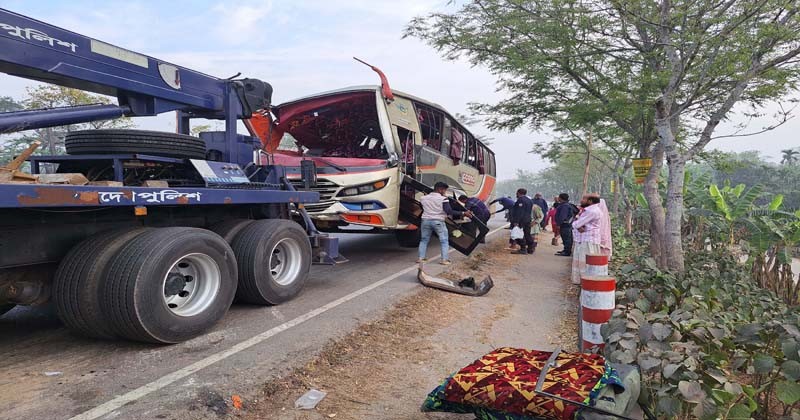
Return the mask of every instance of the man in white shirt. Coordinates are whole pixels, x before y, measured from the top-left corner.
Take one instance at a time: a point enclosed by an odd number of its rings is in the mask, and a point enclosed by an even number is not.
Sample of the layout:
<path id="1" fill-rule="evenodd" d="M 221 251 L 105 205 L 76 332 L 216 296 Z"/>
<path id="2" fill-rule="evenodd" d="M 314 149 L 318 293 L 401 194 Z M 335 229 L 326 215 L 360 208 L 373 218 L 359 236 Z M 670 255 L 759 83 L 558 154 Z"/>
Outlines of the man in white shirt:
<path id="1" fill-rule="evenodd" d="M 599 195 L 585 195 L 580 202 L 583 209 L 572 224 L 574 240 L 574 245 L 571 280 L 573 284 L 580 284 L 581 278 L 585 271 L 586 267 L 586 255 L 599 255 L 601 252 L 601 225 L 605 216 L 599 206 L 600 200 Z"/>
<path id="2" fill-rule="evenodd" d="M 434 231 L 439 239 L 441 247 L 441 265 L 450 265 L 448 257 L 449 244 L 448 237 L 449 235 L 445 221 L 448 216 L 457 219 L 465 216 L 470 217 L 473 215 L 469 211 L 463 212 L 453 210 L 448 199 L 445 195 L 449 186 L 443 182 L 437 182 L 434 186 L 434 191 L 422 197 L 420 201 L 423 209 L 421 231 L 421 240 L 419 246 L 419 258 L 417 262 L 423 262 L 427 261 L 426 255 L 429 242 Z"/>

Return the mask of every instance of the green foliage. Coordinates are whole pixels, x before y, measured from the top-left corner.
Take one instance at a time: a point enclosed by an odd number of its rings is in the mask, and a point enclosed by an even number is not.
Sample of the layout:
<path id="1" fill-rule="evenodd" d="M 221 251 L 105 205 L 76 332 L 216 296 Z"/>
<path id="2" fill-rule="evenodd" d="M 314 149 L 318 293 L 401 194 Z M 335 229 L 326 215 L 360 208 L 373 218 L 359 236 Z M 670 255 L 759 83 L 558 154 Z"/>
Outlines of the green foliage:
<path id="1" fill-rule="evenodd" d="M 119 118 L 111 120 L 95 121 L 87 123 L 33 130 L 14 135 L 3 137 L 0 141 L 0 164 L 10 161 L 35 140 L 42 141 L 42 145 L 35 154 L 61 154 L 65 153 L 63 138 L 68 131 L 87 129 L 116 128 L 133 128 L 133 121 L 129 118 Z M 95 104 L 107 104 L 112 102 L 112 98 L 75 89 L 52 85 L 41 85 L 27 88 L 27 97 L 21 101 L 17 101 L 9 97 L 0 97 L 0 111 L 15 111 L 25 109 L 38 109 Z"/>
<path id="2" fill-rule="evenodd" d="M 709 183 L 723 184 L 727 182 L 733 185 L 743 184 L 748 185 L 762 185 L 765 193 L 756 203 L 760 205 L 767 203 L 779 194 L 783 196 L 782 207 L 788 209 L 800 209 L 800 165 L 779 165 L 768 162 L 756 151 L 737 153 L 728 153 L 716 152 L 709 155 L 705 161 L 691 165 L 688 170 L 695 178 L 701 174 L 709 177 Z"/>
<path id="3" fill-rule="evenodd" d="M 772 413 L 779 412 L 788 416 L 800 397 L 797 380 L 800 375 L 800 311 L 787 305 L 773 293 L 757 285 L 738 261 L 725 251 L 700 251 L 689 255 L 685 274 L 678 276 L 658 270 L 647 254 L 640 240 L 625 239 L 615 251 L 612 266 L 617 278 L 617 310 L 602 331 L 607 343 L 606 354 L 611 360 L 626 363 L 637 362 L 642 370 L 650 404 L 662 418 L 698 418 L 721 419 L 772 418 Z"/>

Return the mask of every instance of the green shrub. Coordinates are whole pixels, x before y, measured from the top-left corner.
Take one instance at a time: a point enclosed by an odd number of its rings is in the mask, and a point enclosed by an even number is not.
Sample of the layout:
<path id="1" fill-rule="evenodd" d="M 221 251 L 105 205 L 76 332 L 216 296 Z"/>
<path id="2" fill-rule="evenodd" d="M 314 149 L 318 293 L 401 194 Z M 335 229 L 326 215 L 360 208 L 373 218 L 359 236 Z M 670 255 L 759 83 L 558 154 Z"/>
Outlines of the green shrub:
<path id="1" fill-rule="evenodd" d="M 642 241 L 619 238 L 611 267 L 618 280 L 617 307 L 611 321 L 603 328 L 607 357 L 613 361 L 625 363 L 637 362 L 643 372 L 643 386 L 647 388 L 646 403 L 662 418 L 741 419 L 786 417 L 792 419 L 800 419 L 800 315 L 797 307 L 790 308 L 772 292 L 761 288 L 749 276 L 749 270 L 722 251 L 700 251 L 687 255 L 687 272 L 680 276 L 659 271 L 651 258 L 630 256 L 646 254 Z"/>

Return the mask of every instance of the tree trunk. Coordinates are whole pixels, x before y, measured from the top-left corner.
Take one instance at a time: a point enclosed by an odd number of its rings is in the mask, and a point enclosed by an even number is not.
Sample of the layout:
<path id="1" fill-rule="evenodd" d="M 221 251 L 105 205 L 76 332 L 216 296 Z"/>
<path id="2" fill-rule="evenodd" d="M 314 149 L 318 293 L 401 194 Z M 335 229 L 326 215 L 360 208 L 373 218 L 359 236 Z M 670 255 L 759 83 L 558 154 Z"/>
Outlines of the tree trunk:
<path id="1" fill-rule="evenodd" d="M 591 128 L 590 128 L 587 140 L 586 147 L 586 156 L 584 170 L 582 190 L 582 196 L 586 195 L 588 191 L 588 186 L 590 167 L 591 160 L 592 138 L 592 132 Z"/>
<path id="2" fill-rule="evenodd" d="M 666 215 L 665 220 L 665 248 L 667 263 L 667 268 L 673 271 L 680 272 L 684 272 L 684 256 L 682 244 L 682 219 L 684 208 L 684 199 L 683 194 L 685 167 L 685 162 L 679 158 L 673 157 L 672 159 L 668 158 L 668 167 L 669 171 L 667 189 Z"/>
<path id="3" fill-rule="evenodd" d="M 651 254 L 659 268 L 667 269 L 667 262 L 665 246 L 665 212 L 661 197 L 658 188 L 658 180 L 663 164 L 664 155 L 662 146 L 659 143 L 655 148 L 652 155 L 652 165 L 647 177 L 643 186 L 644 191 L 643 194 L 648 204 L 650 219 L 650 248 Z"/>

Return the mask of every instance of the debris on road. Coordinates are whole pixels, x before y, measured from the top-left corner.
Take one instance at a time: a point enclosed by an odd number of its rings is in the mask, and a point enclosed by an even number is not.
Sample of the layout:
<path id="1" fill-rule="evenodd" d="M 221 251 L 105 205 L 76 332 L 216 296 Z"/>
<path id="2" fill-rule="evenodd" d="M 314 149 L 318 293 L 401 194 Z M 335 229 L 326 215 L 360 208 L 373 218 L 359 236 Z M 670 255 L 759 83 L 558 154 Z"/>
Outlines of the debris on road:
<path id="1" fill-rule="evenodd" d="M 231 399 L 232 400 L 232 404 L 235 409 L 240 410 L 243 408 L 242 398 L 238 395 L 233 395 Z"/>
<path id="2" fill-rule="evenodd" d="M 319 403 L 319 402 L 323 400 L 327 394 L 326 392 L 317 390 L 315 389 L 311 389 L 295 401 L 295 408 L 298 409 L 310 410 L 315 408 Z"/>
<path id="3" fill-rule="evenodd" d="M 63 372 L 57 371 L 47 371 L 49 372 L 44 372 L 44 375 L 50 377 L 63 375 Z"/>
<path id="4" fill-rule="evenodd" d="M 482 296 L 489 292 L 494 285 L 492 278 L 488 274 L 480 283 L 476 283 L 474 277 L 467 277 L 456 280 L 447 279 L 430 275 L 424 271 L 424 263 L 420 263 L 419 266 L 417 278 L 425 286 L 469 296 Z"/>

